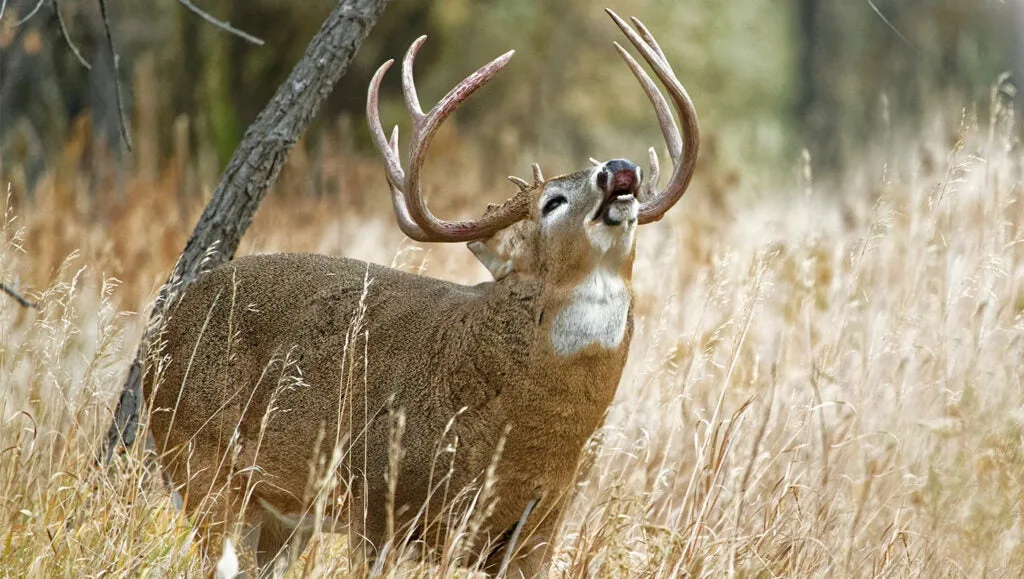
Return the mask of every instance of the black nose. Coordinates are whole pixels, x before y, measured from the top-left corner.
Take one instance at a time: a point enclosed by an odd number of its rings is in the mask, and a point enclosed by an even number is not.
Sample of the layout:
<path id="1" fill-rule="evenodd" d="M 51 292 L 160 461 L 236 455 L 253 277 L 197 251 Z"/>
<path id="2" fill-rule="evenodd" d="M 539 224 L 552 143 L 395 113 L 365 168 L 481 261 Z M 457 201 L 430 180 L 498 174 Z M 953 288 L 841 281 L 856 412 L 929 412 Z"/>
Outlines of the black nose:
<path id="1" fill-rule="evenodd" d="M 597 177 L 597 185 L 608 195 L 635 194 L 639 186 L 640 176 L 636 165 L 625 159 L 614 159 L 605 163 Z"/>

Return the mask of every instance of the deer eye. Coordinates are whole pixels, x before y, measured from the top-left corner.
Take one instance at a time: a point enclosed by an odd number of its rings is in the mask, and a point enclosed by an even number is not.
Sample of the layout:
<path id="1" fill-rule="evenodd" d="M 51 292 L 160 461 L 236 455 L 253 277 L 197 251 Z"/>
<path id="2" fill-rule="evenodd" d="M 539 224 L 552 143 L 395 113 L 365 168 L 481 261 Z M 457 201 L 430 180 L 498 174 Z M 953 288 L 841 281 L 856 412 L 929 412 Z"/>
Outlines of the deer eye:
<path id="1" fill-rule="evenodd" d="M 542 214 L 546 216 L 558 207 L 568 202 L 565 196 L 558 195 L 560 196 L 555 196 L 547 200 L 542 209 Z"/>

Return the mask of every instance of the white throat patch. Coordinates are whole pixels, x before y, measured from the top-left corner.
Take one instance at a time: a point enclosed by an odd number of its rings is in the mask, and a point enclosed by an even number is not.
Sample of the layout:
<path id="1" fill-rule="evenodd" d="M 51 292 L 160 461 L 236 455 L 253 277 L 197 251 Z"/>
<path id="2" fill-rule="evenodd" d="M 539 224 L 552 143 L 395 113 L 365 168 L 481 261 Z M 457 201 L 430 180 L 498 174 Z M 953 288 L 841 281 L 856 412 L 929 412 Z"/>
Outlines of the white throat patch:
<path id="1" fill-rule="evenodd" d="M 555 353 L 561 357 L 570 357 L 595 343 L 606 349 L 617 349 L 624 338 L 628 310 L 630 305 L 630 295 L 621 277 L 609 271 L 599 269 L 592 272 L 573 290 L 568 302 L 556 316 L 552 325 L 550 336 Z"/>

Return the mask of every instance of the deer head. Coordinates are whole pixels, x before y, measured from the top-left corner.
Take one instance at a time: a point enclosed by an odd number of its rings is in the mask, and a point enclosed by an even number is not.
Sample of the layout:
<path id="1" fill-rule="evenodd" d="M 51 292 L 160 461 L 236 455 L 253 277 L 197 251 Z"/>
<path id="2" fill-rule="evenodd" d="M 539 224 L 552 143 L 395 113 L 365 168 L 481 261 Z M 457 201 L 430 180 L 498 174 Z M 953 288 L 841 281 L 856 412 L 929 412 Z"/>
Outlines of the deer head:
<path id="1" fill-rule="evenodd" d="M 490 80 L 510 61 L 514 51 L 509 51 L 481 67 L 445 95 L 429 112 L 422 112 L 413 76 L 414 59 L 427 37 L 419 37 L 408 50 L 402 64 L 403 97 L 412 121 L 412 137 L 408 155 L 408 172 L 401 167 L 397 125 L 387 139 L 379 119 L 379 85 L 394 61 L 385 61 L 371 80 L 368 92 L 367 115 L 374 144 L 383 157 L 394 208 L 401 230 L 414 240 L 429 242 L 467 241 L 470 249 L 498 281 L 513 273 L 558 285 L 579 283 L 590 271 L 609 271 L 629 280 L 634 249 L 636 225 L 657 221 L 682 197 L 693 175 L 699 144 L 698 120 L 692 103 L 653 36 L 639 20 L 632 18 L 635 30 L 611 10 L 607 12 L 664 84 L 685 129 L 681 135 L 664 96 L 638 62 L 617 42 L 615 47 L 645 91 L 654 108 L 669 150 L 674 172 L 664 190 L 657 190 L 660 163 L 653 147 L 649 149 L 649 172 L 645 177 L 637 166 L 626 159 L 614 159 L 571 174 L 547 179 L 535 163 L 532 183 L 516 177 L 509 178 L 520 190 L 503 204 L 490 207 L 477 221 L 453 222 L 438 219 L 428 208 L 421 194 L 420 173 L 432 135 L 463 101 Z"/>

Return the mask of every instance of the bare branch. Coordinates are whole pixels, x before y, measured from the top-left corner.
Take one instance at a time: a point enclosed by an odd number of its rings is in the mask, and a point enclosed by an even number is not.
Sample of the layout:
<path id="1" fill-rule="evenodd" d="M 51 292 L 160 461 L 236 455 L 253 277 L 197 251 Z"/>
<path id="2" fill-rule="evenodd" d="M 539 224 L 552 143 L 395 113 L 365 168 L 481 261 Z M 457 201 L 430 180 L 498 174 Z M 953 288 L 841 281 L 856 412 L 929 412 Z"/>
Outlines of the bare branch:
<path id="1" fill-rule="evenodd" d="M 119 125 L 122 138 L 128 151 L 132 152 L 132 145 L 127 126 L 127 120 L 123 105 L 119 76 L 119 57 L 116 52 L 114 46 L 107 11 L 106 0 L 99 0 L 100 10 L 110 56 L 112 61 L 114 76 L 115 99 L 119 116 Z"/>
<path id="2" fill-rule="evenodd" d="M 180 4 L 211 24 L 227 32 L 237 36 L 249 42 L 258 46 L 262 46 L 266 43 L 261 39 L 234 27 L 229 22 L 219 20 L 196 6 L 189 0 L 177 0 Z"/>
<path id="3" fill-rule="evenodd" d="M 15 22 L 14 26 L 19 26 L 23 24 L 32 18 L 39 10 L 43 4 L 43 0 L 39 0 L 33 8 L 26 16 Z"/>
<path id="4" fill-rule="evenodd" d="M 22 296 L 12 288 L 5 284 L 0 283 L 0 288 L 11 297 L 17 301 L 23 308 L 38 308 L 38 304 L 27 299 Z"/>
<path id="5" fill-rule="evenodd" d="M 86 61 L 77 47 L 71 39 L 70 35 L 61 11 L 60 0 L 53 0 L 54 4 L 54 10 L 56 14 L 61 34 L 66 44 L 80 63 L 88 70 L 92 69 L 91 65 Z M 0 17 L 2 17 L 2 8 L 0 8 Z"/>
<path id="6" fill-rule="evenodd" d="M 127 150 L 131 152 L 133 147 L 128 126 L 120 83 L 120 59 L 115 49 L 108 16 L 106 0 L 99 0 L 101 17 L 114 73 L 115 102 L 118 113 L 120 134 Z M 217 19 L 188 0 L 177 0 L 180 4 L 212 25 L 237 36 L 248 42 L 260 46 L 265 44 L 263 40 L 234 27 L 227 22 Z M 88 70 L 92 70 L 91 64 L 85 59 L 75 43 L 71 39 L 67 25 L 60 8 L 60 0 L 52 0 L 57 18 L 61 36 L 80 64 Z M 38 0 L 30 12 L 16 22 L 15 27 L 23 24 L 35 16 L 44 4 L 44 0 Z M 6 11 L 7 0 L 0 0 L 0 20 Z"/>

